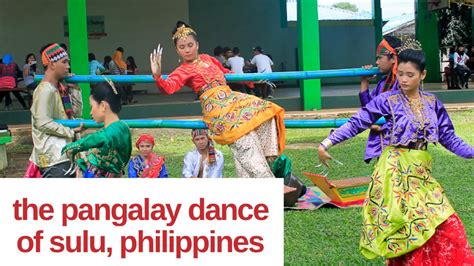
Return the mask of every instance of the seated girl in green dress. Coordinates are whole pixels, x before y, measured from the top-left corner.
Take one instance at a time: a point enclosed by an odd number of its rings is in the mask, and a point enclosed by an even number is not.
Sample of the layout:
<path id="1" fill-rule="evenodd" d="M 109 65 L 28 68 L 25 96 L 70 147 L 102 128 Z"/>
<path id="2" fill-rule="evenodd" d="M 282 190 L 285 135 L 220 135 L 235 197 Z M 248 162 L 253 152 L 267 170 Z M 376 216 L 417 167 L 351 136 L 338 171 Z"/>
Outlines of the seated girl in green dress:
<path id="1" fill-rule="evenodd" d="M 86 151 L 86 155 L 75 161 L 83 172 L 85 177 L 120 177 L 131 156 L 131 136 L 129 128 L 127 124 L 119 119 L 118 115 L 121 109 L 121 93 L 120 88 L 116 88 L 112 82 L 108 80 L 106 82 L 96 84 L 91 90 L 90 100 L 91 110 L 90 114 L 96 123 L 104 123 L 104 128 L 77 141 L 67 145 L 62 149 L 62 153 L 66 153 L 73 158 L 80 152 Z"/>

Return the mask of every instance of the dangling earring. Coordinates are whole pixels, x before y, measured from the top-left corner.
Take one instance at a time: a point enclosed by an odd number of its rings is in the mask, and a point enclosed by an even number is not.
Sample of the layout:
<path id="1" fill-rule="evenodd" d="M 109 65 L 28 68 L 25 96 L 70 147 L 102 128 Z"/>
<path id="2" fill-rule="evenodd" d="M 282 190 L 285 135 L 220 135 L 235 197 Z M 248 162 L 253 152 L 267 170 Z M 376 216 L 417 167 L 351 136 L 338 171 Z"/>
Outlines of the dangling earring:
<path id="1" fill-rule="evenodd" d="M 420 90 L 423 90 L 424 88 L 423 78 L 421 81 L 421 86 Z"/>
<path id="2" fill-rule="evenodd" d="M 182 61 L 181 56 L 178 60 L 178 63 L 180 63 L 180 65 Z"/>

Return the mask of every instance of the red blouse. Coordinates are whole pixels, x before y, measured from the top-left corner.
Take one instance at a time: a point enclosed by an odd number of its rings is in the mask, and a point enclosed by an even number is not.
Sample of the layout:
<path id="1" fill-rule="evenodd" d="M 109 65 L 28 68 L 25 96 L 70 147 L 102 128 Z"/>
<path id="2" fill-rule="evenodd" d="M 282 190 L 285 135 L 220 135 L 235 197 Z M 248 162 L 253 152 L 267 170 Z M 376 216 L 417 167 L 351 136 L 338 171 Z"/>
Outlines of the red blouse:
<path id="1" fill-rule="evenodd" d="M 233 73 L 233 72 L 223 67 L 217 59 L 206 54 L 200 54 L 198 60 L 192 63 L 183 63 L 170 74 L 166 80 L 159 76 L 154 76 L 156 84 L 162 93 L 170 95 L 181 89 L 184 85 L 190 87 L 197 93 L 202 89 L 212 88 L 218 86 L 226 86 L 226 81 L 224 75 L 226 73 Z"/>

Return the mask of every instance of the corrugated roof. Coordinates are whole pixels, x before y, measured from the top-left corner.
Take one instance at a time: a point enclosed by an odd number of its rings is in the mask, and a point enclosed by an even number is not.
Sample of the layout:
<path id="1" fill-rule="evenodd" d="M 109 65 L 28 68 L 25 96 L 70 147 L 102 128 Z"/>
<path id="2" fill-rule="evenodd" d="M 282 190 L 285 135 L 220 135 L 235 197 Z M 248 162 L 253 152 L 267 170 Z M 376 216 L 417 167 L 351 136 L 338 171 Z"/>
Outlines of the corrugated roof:
<path id="1" fill-rule="evenodd" d="M 368 20 L 372 19 L 371 13 L 365 11 L 359 12 L 355 12 L 351 11 L 330 6 L 318 5 L 318 12 L 319 20 Z M 287 13 L 289 21 L 296 21 L 297 15 L 297 5 L 296 1 L 288 1 L 287 4 L 288 13 Z"/>
<path id="2" fill-rule="evenodd" d="M 411 24 L 415 22 L 415 14 L 405 14 L 403 15 L 394 17 L 389 19 L 387 23 L 384 25 L 382 30 L 384 35 L 385 34 L 390 33 L 400 28 Z"/>
<path id="3" fill-rule="evenodd" d="M 318 5 L 318 10 L 319 20 L 363 20 L 372 19 L 372 17 L 370 13 L 366 12 L 355 12 L 330 6 L 320 5 Z"/>

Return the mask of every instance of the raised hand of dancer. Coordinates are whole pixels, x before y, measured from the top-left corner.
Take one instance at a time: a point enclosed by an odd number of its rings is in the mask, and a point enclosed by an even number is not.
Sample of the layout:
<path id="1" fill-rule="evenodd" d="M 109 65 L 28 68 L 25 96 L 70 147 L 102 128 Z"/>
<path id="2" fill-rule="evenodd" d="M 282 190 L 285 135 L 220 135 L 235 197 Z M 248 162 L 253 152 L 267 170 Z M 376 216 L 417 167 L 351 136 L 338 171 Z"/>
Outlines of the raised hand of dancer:
<path id="1" fill-rule="evenodd" d="M 161 66 L 161 58 L 163 49 L 161 46 L 161 44 L 159 44 L 157 48 L 150 54 L 150 62 L 151 66 L 152 74 L 157 76 L 161 76 L 162 69 Z"/>

